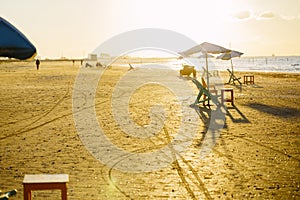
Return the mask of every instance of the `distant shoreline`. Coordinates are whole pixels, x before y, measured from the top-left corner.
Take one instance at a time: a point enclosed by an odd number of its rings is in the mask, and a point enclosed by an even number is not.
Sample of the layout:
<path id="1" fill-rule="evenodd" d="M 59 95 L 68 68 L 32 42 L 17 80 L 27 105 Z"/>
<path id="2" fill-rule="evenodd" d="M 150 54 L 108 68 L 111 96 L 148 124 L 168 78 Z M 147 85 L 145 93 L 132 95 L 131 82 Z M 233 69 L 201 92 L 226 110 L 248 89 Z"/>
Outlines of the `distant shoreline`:
<path id="1" fill-rule="evenodd" d="M 168 57 L 162 58 L 150 58 L 134 57 L 121 57 L 117 59 L 115 58 L 108 58 L 95 60 L 83 59 L 40 59 L 42 63 L 48 62 L 53 64 L 62 62 L 66 63 L 70 63 L 75 66 L 80 66 L 90 62 L 93 67 L 96 67 L 96 63 L 99 62 L 105 66 L 111 65 L 117 65 L 121 66 L 128 67 L 128 64 L 132 64 L 134 68 L 135 67 L 144 67 L 148 65 L 160 65 L 169 67 L 174 70 L 178 70 L 182 68 L 182 64 L 186 63 L 189 64 L 195 64 L 196 68 L 200 69 L 205 66 L 205 59 L 193 58 L 180 59 Z M 257 57 L 244 57 L 236 58 L 232 59 L 235 71 L 248 72 L 272 72 L 293 73 L 297 74 L 300 73 L 300 56 L 271 56 L 267 57 L 259 56 Z M 231 65 L 229 60 L 222 60 L 213 58 L 209 58 L 209 70 L 226 71 L 227 68 L 230 69 Z M 15 63 L 21 64 L 25 66 L 30 65 L 34 65 L 35 60 L 27 60 L 5 59 L 0 59 L 0 67 L 8 63 Z"/>

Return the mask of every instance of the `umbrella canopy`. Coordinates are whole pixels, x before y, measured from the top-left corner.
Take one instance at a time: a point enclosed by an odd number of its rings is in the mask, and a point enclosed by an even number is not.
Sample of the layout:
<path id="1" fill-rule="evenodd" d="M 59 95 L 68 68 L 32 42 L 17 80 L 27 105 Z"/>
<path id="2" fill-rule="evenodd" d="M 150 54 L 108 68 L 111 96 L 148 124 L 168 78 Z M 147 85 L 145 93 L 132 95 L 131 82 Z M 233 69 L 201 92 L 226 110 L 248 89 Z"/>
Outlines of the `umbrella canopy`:
<path id="1" fill-rule="evenodd" d="M 210 54 L 202 54 L 199 56 L 195 58 L 207 58 L 205 57 L 210 58 L 214 58 L 214 56 Z"/>
<path id="2" fill-rule="evenodd" d="M 208 59 L 207 61 L 208 56 L 210 53 L 213 54 L 230 53 L 231 51 L 231 50 L 218 45 L 206 42 L 199 44 L 185 51 L 181 52 L 178 53 L 183 56 L 188 56 L 196 53 L 200 53 L 200 52 L 205 55 L 206 61 L 206 72 L 208 72 Z M 209 91 L 209 73 L 206 73 L 207 77 L 206 76 L 208 88 Z"/>
<path id="3" fill-rule="evenodd" d="M 5 57 L 21 59 L 21 60 L 30 58 L 35 56 L 36 54 L 36 49 L 30 41 L 16 28 L 11 24 L 1 17 L 0 18 L 0 57 Z"/>
<path id="4" fill-rule="evenodd" d="M 218 59 L 227 60 L 231 60 L 231 65 L 232 71 L 233 73 L 233 67 L 232 58 L 237 57 L 239 57 L 244 54 L 241 52 L 236 51 L 232 50 L 231 52 L 227 53 L 223 53 L 216 58 Z"/>
<path id="5" fill-rule="evenodd" d="M 241 52 L 236 51 L 232 50 L 231 52 L 227 53 L 223 53 L 216 58 L 218 59 L 227 60 L 231 60 L 230 59 L 235 57 L 239 57 L 244 54 Z"/>
<path id="6" fill-rule="evenodd" d="M 178 53 L 184 56 L 188 56 L 197 53 L 208 54 L 206 53 L 217 54 L 224 53 L 232 51 L 231 50 L 218 45 L 213 44 L 211 43 L 205 42 L 198 45 L 197 45 L 183 52 L 180 52 Z"/>

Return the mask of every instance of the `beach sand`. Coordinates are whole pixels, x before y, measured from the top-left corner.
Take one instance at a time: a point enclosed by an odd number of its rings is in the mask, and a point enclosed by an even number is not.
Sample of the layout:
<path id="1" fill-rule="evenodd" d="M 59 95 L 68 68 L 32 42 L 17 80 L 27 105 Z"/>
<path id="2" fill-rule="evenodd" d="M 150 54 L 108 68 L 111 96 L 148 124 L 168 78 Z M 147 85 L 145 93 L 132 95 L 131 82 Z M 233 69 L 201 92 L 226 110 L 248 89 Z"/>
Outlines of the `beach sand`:
<path id="1" fill-rule="evenodd" d="M 255 85 L 243 85 L 241 90 L 238 86 L 230 85 L 223 86 L 234 88 L 235 106 L 227 105 L 224 126 L 220 130 L 220 136 L 216 138 L 216 144 L 205 158 L 200 158 L 199 154 L 204 140 L 209 120 L 204 117 L 210 111 L 186 106 L 191 115 L 198 117 L 197 122 L 189 125 L 194 133 L 191 143 L 183 154 L 169 164 L 152 171 L 137 173 L 119 170 L 118 166 L 130 161 L 130 156 L 113 158 L 107 163 L 102 163 L 89 152 L 83 143 L 77 131 L 72 108 L 74 83 L 80 69 L 79 62 L 63 61 L 59 62 L 42 61 L 38 72 L 33 62 L 22 62 L 0 63 L 0 88 L 1 107 L 0 118 L 0 190 L 4 191 L 16 188 L 19 194 L 11 199 L 23 199 L 23 187 L 22 182 L 25 174 L 69 174 L 68 199 L 250 199 L 300 199 L 300 75 L 279 73 L 252 73 L 255 77 Z M 116 99 L 128 94 L 131 85 L 121 85 L 122 92 L 113 91 L 117 83 L 128 72 L 128 68 L 112 67 L 103 72 L 95 97 L 95 111 L 99 125 L 113 144 L 118 147 L 134 154 L 156 151 L 166 146 L 171 149 L 170 141 L 174 139 L 180 128 L 183 117 L 181 111 L 183 106 L 193 103 L 197 95 L 197 89 L 189 79 L 184 79 L 162 70 L 157 70 L 161 79 L 169 83 L 175 80 L 187 83 L 195 94 L 191 97 L 182 98 L 186 104 L 181 105 L 173 92 L 158 84 L 143 85 L 132 93 L 127 103 L 130 117 L 122 120 L 131 120 L 144 127 L 152 123 L 149 113 L 153 105 L 159 105 L 165 110 L 164 127 L 155 135 L 149 138 L 140 138 L 128 135 L 122 131 L 122 124 L 118 124 L 115 120 L 116 113 L 121 115 L 123 102 Z M 59 199 L 60 191 L 33 191 L 34 199 Z M 219 72 L 225 83 L 228 78 L 228 72 Z M 141 77 L 133 78 L 131 84 L 141 81 Z M 91 74 L 100 69 L 85 69 Z M 241 77 L 248 72 L 236 72 L 236 75 Z M 119 109 L 113 114 L 111 108 L 115 106 Z M 179 84 L 174 87 L 184 90 Z M 166 155 L 166 160 L 172 159 Z M 155 165 L 149 163 L 150 168 Z M 155 123 L 151 128 L 155 129 Z M 89 97 L 85 96 L 87 102 Z"/>

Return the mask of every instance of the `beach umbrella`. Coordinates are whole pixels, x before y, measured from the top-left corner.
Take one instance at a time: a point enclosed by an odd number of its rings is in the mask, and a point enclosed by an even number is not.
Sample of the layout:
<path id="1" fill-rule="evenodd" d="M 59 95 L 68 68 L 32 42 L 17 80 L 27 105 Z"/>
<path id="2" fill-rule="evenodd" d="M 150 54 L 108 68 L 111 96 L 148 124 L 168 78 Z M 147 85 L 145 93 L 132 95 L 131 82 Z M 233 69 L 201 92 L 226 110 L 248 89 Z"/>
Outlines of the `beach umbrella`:
<path id="1" fill-rule="evenodd" d="M 24 34 L 23 34 L 15 27 L 7 21 L 1 17 L 0 18 L 0 57 L 6 57 L 19 59 L 24 60 L 24 59 L 33 58 L 36 54 L 36 49 L 32 43 L 28 40 Z"/>
<path id="2" fill-rule="evenodd" d="M 232 58 L 237 57 L 239 57 L 244 54 L 241 52 L 237 52 L 239 51 L 232 50 L 231 52 L 227 53 L 223 53 L 217 57 L 217 59 L 228 60 L 232 61 L 231 62 L 231 67 L 233 73 L 233 67 Z"/>
<path id="3" fill-rule="evenodd" d="M 196 57 L 197 58 L 207 58 L 205 57 L 210 58 L 214 58 L 214 56 L 210 54 L 202 54 Z"/>
<path id="4" fill-rule="evenodd" d="M 214 58 L 214 56 L 210 54 L 205 54 L 201 53 L 200 55 L 194 56 L 186 56 L 183 52 L 179 52 L 179 53 L 181 56 L 180 55 L 178 59 L 183 59 L 184 57 L 195 58 L 201 58 L 199 59 L 204 58 L 206 58 L 206 56 L 209 58 Z"/>
<path id="5" fill-rule="evenodd" d="M 217 54 L 224 53 L 232 51 L 231 50 L 218 45 L 206 42 L 199 44 L 185 51 L 181 52 L 179 52 L 180 55 L 185 56 L 189 56 L 196 53 L 201 53 L 205 55 L 207 55 L 209 53 L 213 54 Z"/>
<path id="6" fill-rule="evenodd" d="M 206 64 L 206 71 L 208 72 L 208 60 L 209 54 L 216 54 L 227 53 L 231 52 L 231 50 L 218 45 L 206 42 L 199 44 L 185 51 L 181 52 L 178 53 L 183 56 L 185 56 L 183 57 L 189 56 L 196 53 L 202 53 L 204 56 L 205 54 Z M 209 91 L 209 74 L 210 73 L 206 73 L 207 77 L 206 76 L 208 88 Z"/>

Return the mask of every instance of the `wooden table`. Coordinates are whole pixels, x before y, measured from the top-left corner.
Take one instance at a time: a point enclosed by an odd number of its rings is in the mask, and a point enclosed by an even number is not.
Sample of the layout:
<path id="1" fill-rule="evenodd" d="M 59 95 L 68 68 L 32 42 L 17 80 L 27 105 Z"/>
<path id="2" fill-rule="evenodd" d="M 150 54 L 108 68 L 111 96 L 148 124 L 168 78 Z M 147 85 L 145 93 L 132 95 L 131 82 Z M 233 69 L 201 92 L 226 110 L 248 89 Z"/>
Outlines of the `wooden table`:
<path id="1" fill-rule="evenodd" d="M 224 102 L 231 102 L 232 105 L 234 105 L 234 92 L 233 88 L 222 88 L 221 91 L 221 102 L 223 106 L 224 104 Z M 230 93 L 230 97 L 229 95 L 230 98 L 226 98 L 225 96 L 225 92 L 229 92 Z"/>
<path id="2" fill-rule="evenodd" d="M 24 191 L 24 200 L 31 200 L 32 198 L 31 191 L 34 190 L 50 190 L 57 189 L 61 190 L 61 196 L 62 200 L 67 200 L 67 182 L 69 182 L 69 179 L 68 174 L 38 174 L 34 175 L 26 174 L 23 181 Z"/>
<path id="3" fill-rule="evenodd" d="M 254 84 L 254 75 L 248 74 L 246 75 L 244 75 L 244 84 Z"/>

